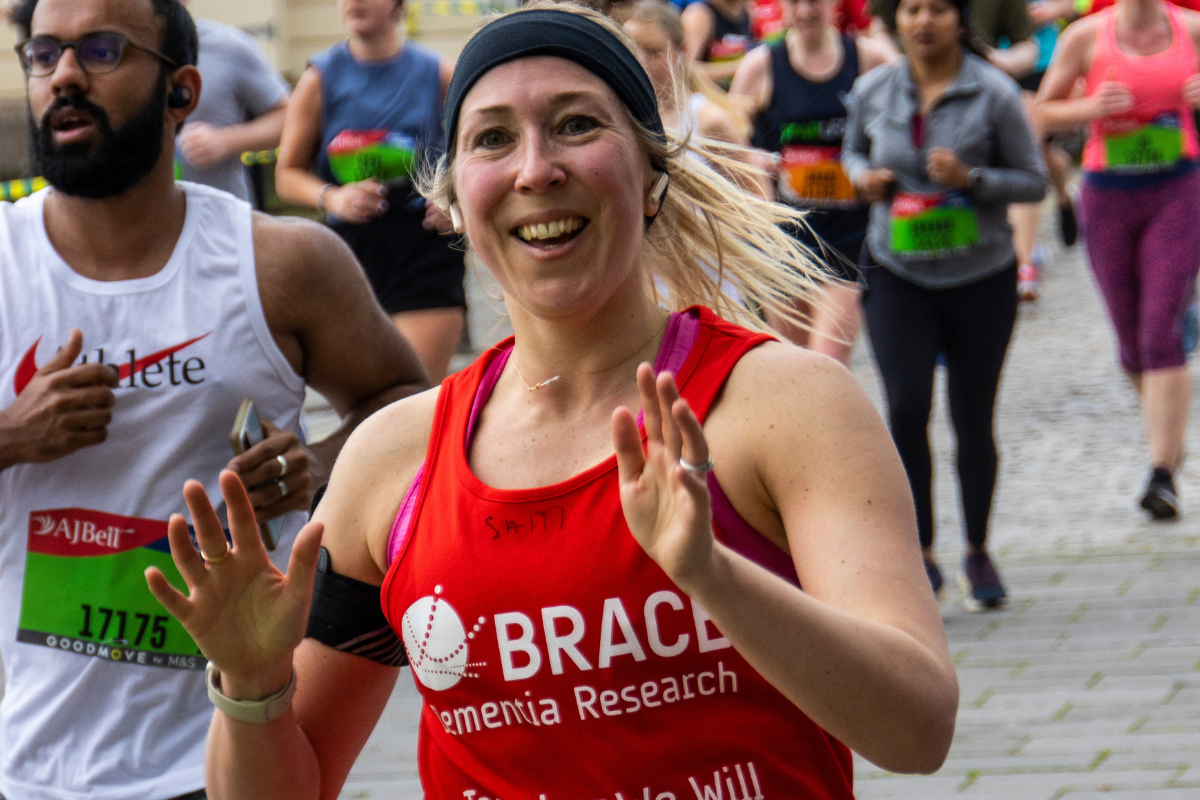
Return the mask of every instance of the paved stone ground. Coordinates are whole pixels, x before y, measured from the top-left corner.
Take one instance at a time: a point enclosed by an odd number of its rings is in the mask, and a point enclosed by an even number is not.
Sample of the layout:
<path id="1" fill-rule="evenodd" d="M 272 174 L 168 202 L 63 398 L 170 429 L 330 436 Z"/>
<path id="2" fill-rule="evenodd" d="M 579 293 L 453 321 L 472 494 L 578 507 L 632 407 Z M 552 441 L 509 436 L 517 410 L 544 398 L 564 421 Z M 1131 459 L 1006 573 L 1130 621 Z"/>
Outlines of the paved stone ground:
<path id="1" fill-rule="evenodd" d="M 991 544 L 1013 597 L 1010 611 L 983 615 L 965 613 L 958 593 L 946 598 L 943 616 L 962 685 L 958 731 L 947 763 L 935 776 L 895 777 L 859 759 L 856 767 L 859 798 L 973 798 L 1198 800 L 1200 794 L 1200 507 L 1200 468 L 1184 467 L 1179 488 L 1184 499 L 1193 501 L 1194 514 L 1167 526 L 1144 521 L 1134 504 L 1148 465 L 1136 397 L 1116 367 L 1110 333 L 1080 248 L 1051 251 L 1042 301 L 1023 307 L 1002 388 L 997 418 L 1002 463 Z M 341 796 L 345 798 L 420 798 L 415 766 L 415 726 L 420 704 L 407 671 Z M 949 575 L 961 557 L 952 438 L 940 406 L 930 426 L 937 453 L 938 555 Z M 878 403 L 876 378 L 866 345 L 855 354 L 854 372 Z M 480 312 L 472 321 L 475 344 L 489 344 L 492 321 Z M 1200 424 L 1192 424 L 1188 449 L 1200 453 Z"/>

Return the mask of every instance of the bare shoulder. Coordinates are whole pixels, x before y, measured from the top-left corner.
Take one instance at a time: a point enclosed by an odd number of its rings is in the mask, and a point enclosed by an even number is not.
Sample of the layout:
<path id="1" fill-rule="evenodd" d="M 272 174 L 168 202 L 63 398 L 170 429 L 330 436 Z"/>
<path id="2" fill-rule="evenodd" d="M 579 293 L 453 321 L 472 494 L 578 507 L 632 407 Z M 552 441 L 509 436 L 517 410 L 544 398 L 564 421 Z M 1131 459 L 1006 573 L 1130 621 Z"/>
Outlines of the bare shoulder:
<path id="1" fill-rule="evenodd" d="M 1091 45 L 1097 32 L 1099 19 L 1096 15 L 1089 15 L 1073 22 L 1066 27 L 1060 36 L 1056 48 L 1071 50 L 1078 53 Z"/>
<path id="2" fill-rule="evenodd" d="M 402 501 L 424 460 L 436 410 L 439 387 L 394 402 L 375 413 L 354 430 L 338 457 L 326 493 L 314 517 L 325 523 L 324 545 L 329 548 L 338 573 L 369 583 L 380 584 L 386 571 L 386 548 L 391 528 Z"/>
<path id="3" fill-rule="evenodd" d="M 738 398 L 752 402 L 779 400 L 797 407 L 797 413 L 822 415 L 842 413 L 841 403 L 832 404 L 823 401 L 843 399 L 847 393 L 866 398 L 855 378 L 843 365 L 833 359 L 806 349 L 782 342 L 768 342 L 749 351 L 733 369 L 726 384 L 724 401 L 738 402 Z"/>
<path id="4" fill-rule="evenodd" d="M 1194 40 L 1200 38 L 1200 12 L 1195 11 L 1188 9 L 1180 9 L 1181 16 L 1189 32 Z"/>
<path id="5" fill-rule="evenodd" d="M 314 97 L 319 99 L 321 94 L 321 75 L 315 66 L 308 66 L 302 73 L 293 90 L 293 97 L 298 97 L 306 101 Z"/>
<path id="6" fill-rule="evenodd" d="M 868 72 L 891 61 L 896 58 L 896 52 L 872 37 L 859 35 L 855 40 L 861 74 Z"/>
<path id="7" fill-rule="evenodd" d="M 260 269 L 284 269 L 290 273 L 297 269 L 306 269 L 313 273 L 321 273 L 325 260 L 341 261 L 347 256 L 353 257 L 349 249 L 337 234 L 318 222 L 300 217 L 268 215 L 260 212 L 253 212 L 253 236 L 256 260 Z"/>
<path id="8" fill-rule="evenodd" d="M 758 114 L 769 101 L 772 79 L 769 48 L 765 45 L 760 45 L 746 54 L 737 67 L 728 93 L 731 98 L 749 102 L 751 115 Z"/>
<path id="9" fill-rule="evenodd" d="M 348 280 L 357 280 L 359 271 L 353 253 L 338 235 L 320 223 L 300 217 L 272 216 L 256 212 L 253 216 L 253 241 L 260 289 L 265 307 L 295 303 L 306 306 L 325 289 L 333 290 Z"/>
<path id="10" fill-rule="evenodd" d="M 715 12 L 706 3 L 696 2 L 688 5 L 681 13 L 681 22 L 686 32 L 690 32 L 694 35 L 702 31 L 709 35 L 715 26 Z"/>
<path id="11" fill-rule="evenodd" d="M 723 421 L 746 446 L 745 456 L 751 460 L 766 483 L 780 476 L 817 471 L 828 472 L 830 460 L 844 462 L 888 450 L 892 445 L 885 424 L 853 375 L 836 360 L 786 343 L 772 342 L 753 349 L 738 362 L 726 382 L 718 410 Z"/>
<path id="12" fill-rule="evenodd" d="M 752 94 L 761 86 L 762 82 L 771 77 L 771 59 L 769 47 L 764 44 L 760 44 L 745 55 L 737 68 L 730 94 Z M 739 84 L 743 84 L 740 91 L 736 88 Z"/>

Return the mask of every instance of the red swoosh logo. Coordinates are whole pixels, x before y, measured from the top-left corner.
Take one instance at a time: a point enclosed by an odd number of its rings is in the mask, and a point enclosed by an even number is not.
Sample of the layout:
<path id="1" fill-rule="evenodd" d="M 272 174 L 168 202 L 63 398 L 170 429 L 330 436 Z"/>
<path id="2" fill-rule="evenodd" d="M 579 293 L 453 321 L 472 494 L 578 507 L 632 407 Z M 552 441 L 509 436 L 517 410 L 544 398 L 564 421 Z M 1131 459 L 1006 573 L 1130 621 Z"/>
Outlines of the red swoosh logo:
<path id="1" fill-rule="evenodd" d="M 195 338 L 149 355 L 135 361 L 132 369 L 133 373 L 141 372 L 146 366 L 156 363 L 202 339 L 210 335 L 212 331 Z M 118 366 L 118 376 L 120 380 L 128 379 L 131 374 L 130 364 L 126 363 Z"/>
<path id="2" fill-rule="evenodd" d="M 147 366 L 161 361 L 171 355 L 210 335 L 211 331 L 200 336 L 170 347 L 136 360 L 132 366 L 128 362 L 118 366 L 118 380 L 128 379 L 131 374 L 141 372 Z M 14 379 L 15 392 L 19 395 L 32 379 L 39 369 L 35 361 L 36 351 L 40 341 L 40 337 L 22 359 L 18 366 Z"/>
<path id="3" fill-rule="evenodd" d="M 14 386 L 15 392 L 18 396 L 31 380 L 39 369 L 35 360 L 37 348 L 41 340 L 40 336 L 23 357 L 18 365 L 14 379 Z"/>

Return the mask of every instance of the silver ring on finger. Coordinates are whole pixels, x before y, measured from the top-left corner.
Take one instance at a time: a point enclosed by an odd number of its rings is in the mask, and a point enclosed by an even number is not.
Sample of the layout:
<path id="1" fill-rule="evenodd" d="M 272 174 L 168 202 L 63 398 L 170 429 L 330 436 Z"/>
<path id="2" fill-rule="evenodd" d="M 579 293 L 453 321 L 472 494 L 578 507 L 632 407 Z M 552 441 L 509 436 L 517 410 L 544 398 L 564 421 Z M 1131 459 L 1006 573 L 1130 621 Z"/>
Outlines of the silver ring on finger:
<path id="1" fill-rule="evenodd" d="M 280 472 L 277 477 L 281 478 L 287 474 L 288 470 L 288 463 L 284 455 L 277 455 L 276 459 L 280 466 Z"/>
<path id="2" fill-rule="evenodd" d="M 286 484 L 281 480 L 276 480 L 275 485 L 279 488 L 280 492 L 280 499 L 287 497 L 288 493 L 288 488 Z"/>
<path id="3" fill-rule="evenodd" d="M 709 472 L 715 468 L 714 460 L 710 457 L 704 462 L 700 464 L 692 464 L 681 457 L 678 464 L 685 470 L 702 479 Z"/>
<path id="4" fill-rule="evenodd" d="M 227 557 L 230 553 L 230 549 L 227 545 L 223 553 L 217 557 L 212 557 L 202 548 L 200 548 L 200 552 L 203 559 L 210 564 L 215 564 Z"/>

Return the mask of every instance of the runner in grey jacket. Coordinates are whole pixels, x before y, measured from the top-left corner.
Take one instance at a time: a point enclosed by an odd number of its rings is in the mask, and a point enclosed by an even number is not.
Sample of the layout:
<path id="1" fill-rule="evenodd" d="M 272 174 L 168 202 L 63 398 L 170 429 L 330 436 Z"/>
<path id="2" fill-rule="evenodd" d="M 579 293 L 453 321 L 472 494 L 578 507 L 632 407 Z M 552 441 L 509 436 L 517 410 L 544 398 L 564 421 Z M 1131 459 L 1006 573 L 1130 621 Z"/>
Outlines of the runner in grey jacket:
<path id="1" fill-rule="evenodd" d="M 848 127 L 842 150 L 842 164 L 855 186 L 866 169 L 888 169 L 894 176 L 891 197 L 872 204 L 867 240 L 873 258 L 897 275 L 924 288 L 937 289 L 963 286 L 1004 270 L 1014 258 L 1011 230 L 1006 217 L 1007 204 L 1042 200 L 1046 184 L 1040 152 L 1022 107 L 1018 86 L 1002 72 L 971 53 L 964 53 L 959 73 L 925 115 L 919 115 L 919 99 L 906 58 L 868 73 L 856 82 L 849 99 Z M 932 180 L 926 169 L 930 152 L 947 147 L 968 170 L 965 187 L 951 187 Z M 923 203 L 909 195 L 917 195 L 925 205 L 940 197 L 943 201 L 923 220 L 901 213 L 893 232 L 893 210 L 904 213 Z M 897 245 L 914 245 L 918 248 L 897 253 L 893 247 L 895 233 Z"/>
<path id="2" fill-rule="evenodd" d="M 895 26 L 907 57 L 857 79 L 852 91 L 841 160 L 858 194 L 871 203 L 864 263 L 881 265 L 863 271 L 866 285 L 863 303 L 868 332 L 887 396 L 889 425 L 911 485 L 928 577 L 936 594 L 944 582 L 935 558 L 931 455 L 927 433 L 936 364 L 944 359 L 951 416 L 955 431 L 966 556 L 963 563 L 968 610 L 1003 609 L 1008 595 L 986 549 L 987 529 L 999 462 L 993 429 L 995 398 L 1017 311 L 1017 265 L 1005 208 L 1009 203 L 1040 201 L 1045 191 L 1040 152 L 1023 110 L 1017 84 L 971 52 L 970 0 L 899 0 Z"/>

